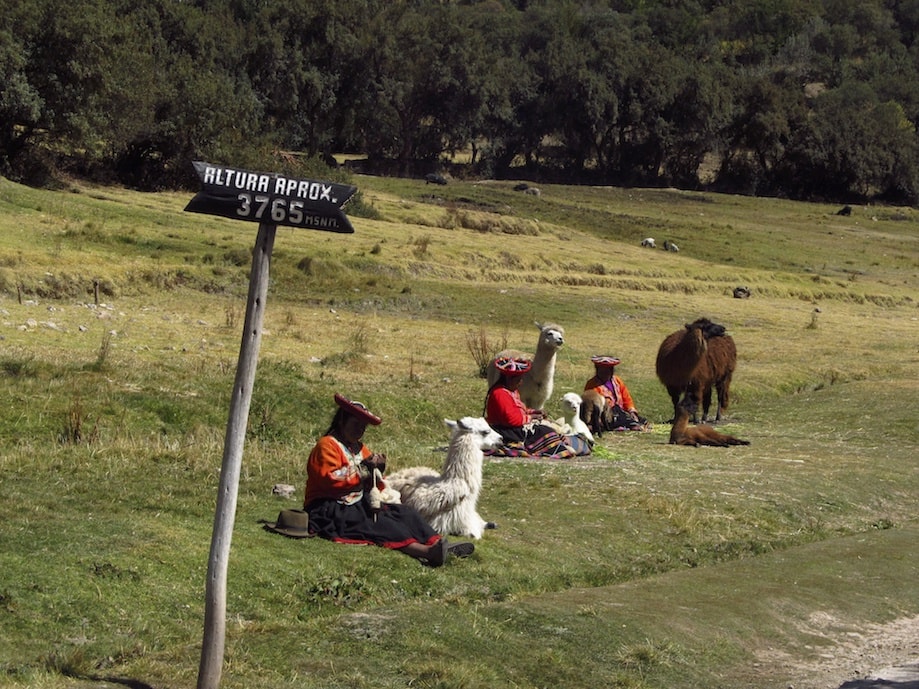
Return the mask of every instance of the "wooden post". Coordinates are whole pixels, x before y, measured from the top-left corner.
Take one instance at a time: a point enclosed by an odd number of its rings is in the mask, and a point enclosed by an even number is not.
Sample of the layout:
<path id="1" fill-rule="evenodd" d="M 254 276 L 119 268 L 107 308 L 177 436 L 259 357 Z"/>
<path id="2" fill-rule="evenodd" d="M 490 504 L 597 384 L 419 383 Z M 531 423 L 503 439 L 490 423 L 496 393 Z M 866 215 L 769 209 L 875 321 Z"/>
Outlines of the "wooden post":
<path id="1" fill-rule="evenodd" d="M 229 555 L 235 516 L 244 442 L 262 331 L 262 325 L 268 289 L 270 261 L 276 232 L 276 224 L 260 223 L 253 256 L 248 299 L 243 333 L 226 434 L 206 583 L 205 624 L 197 687 L 201 689 L 217 689 L 220 682 L 224 658 L 226 623 L 226 586 Z"/>

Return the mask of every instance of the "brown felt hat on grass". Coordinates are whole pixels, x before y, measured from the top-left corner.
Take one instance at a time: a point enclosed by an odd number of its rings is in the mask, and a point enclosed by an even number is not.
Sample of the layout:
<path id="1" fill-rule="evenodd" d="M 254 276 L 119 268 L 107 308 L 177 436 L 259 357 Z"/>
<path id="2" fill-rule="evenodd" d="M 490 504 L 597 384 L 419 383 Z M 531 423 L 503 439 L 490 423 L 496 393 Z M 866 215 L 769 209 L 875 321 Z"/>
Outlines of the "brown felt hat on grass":
<path id="1" fill-rule="evenodd" d="M 350 400 L 337 393 L 334 396 L 335 401 L 338 406 L 353 416 L 359 418 L 372 425 L 378 425 L 382 422 L 381 418 L 371 413 L 363 403 L 354 400 Z"/>
<path id="2" fill-rule="evenodd" d="M 293 538 L 306 538 L 311 536 L 308 530 L 308 513 L 300 509 L 286 509 L 280 511 L 276 523 L 268 523 L 264 524 L 264 529 Z"/>

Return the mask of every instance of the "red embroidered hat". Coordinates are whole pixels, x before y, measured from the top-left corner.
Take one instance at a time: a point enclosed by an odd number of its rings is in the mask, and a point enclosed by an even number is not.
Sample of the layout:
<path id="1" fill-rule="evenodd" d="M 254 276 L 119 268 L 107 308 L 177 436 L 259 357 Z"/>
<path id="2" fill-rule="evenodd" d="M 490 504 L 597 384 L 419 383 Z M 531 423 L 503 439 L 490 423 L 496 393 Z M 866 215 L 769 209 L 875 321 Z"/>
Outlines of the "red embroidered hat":
<path id="1" fill-rule="evenodd" d="M 622 362 L 620 359 L 616 357 L 599 355 L 591 357 L 591 361 L 598 367 L 614 367 Z"/>
<path id="2" fill-rule="evenodd" d="M 496 369 L 506 376 L 519 376 L 529 371 L 532 365 L 530 361 L 522 358 L 500 357 L 494 361 Z"/>
<path id="3" fill-rule="evenodd" d="M 339 407 L 352 415 L 361 419 L 372 425 L 378 425 L 382 422 L 381 418 L 371 413 L 363 403 L 348 399 L 337 393 L 334 396 L 335 401 Z"/>

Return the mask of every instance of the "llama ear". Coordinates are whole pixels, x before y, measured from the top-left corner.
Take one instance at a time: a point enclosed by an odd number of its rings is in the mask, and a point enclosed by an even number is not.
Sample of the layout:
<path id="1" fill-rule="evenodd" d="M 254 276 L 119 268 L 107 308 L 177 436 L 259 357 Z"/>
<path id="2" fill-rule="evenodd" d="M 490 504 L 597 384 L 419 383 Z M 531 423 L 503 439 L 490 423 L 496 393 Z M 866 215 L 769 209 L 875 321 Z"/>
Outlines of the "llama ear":
<path id="1" fill-rule="evenodd" d="M 444 421 L 447 427 L 449 427 L 451 430 L 456 428 L 458 424 L 457 421 L 445 418 Z"/>
<path id="2" fill-rule="evenodd" d="M 539 322 L 538 321 L 534 321 L 535 326 L 540 330 L 544 329 L 543 328 L 543 325 Z"/>

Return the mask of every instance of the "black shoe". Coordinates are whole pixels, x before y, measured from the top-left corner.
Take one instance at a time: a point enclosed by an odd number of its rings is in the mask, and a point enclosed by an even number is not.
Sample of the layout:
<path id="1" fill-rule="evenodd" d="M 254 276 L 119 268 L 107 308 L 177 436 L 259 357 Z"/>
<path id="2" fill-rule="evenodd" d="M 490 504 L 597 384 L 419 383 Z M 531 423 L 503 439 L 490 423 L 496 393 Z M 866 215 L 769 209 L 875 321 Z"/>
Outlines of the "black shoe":
<path id="1" fill-rule="evenodd" d="M 443 538 L 430 547 L 429 557 L 424 560 L 425 564 L 433 568 L 443 566 L 447 558 L 448 546 L 446 539 Z"/>
<path id="2" fill-rule="evenodd" d="M 469 542 L 457 542 L 459 543 L 447 544 L 447 550 L 452 556 L 463 558 L 470 556 L 474 551 L 475 547 L 473 543 Z"/>

